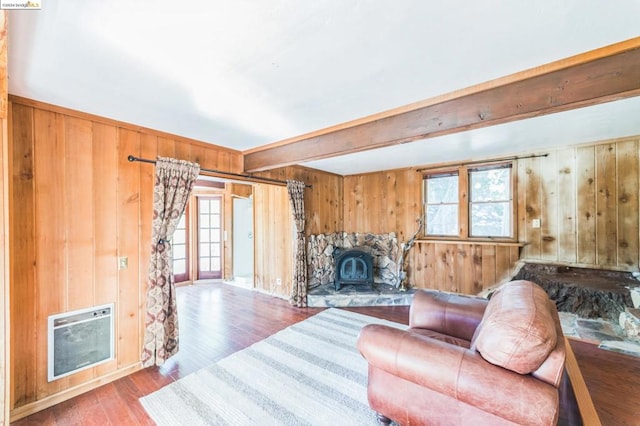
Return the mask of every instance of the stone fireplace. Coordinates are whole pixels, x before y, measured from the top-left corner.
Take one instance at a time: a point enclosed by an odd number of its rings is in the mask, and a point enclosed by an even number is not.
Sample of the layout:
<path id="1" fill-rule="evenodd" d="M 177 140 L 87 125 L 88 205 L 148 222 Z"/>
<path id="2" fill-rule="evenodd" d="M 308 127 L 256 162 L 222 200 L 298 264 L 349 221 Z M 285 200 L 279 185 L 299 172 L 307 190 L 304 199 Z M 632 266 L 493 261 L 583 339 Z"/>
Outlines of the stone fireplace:
<path id="1" fill-rule="evenodd" d="M 333 285 L 336 281 L 336 261 L 335 254 L 347 250 L 356 249 L 370 255 L 373 268 L 372 284 L 385 284 L 396 287 L 400 284 L 398 276 L 401 251 L 395 233 L 384 234 L 354 233 L 339 232 L 341 233 L 322 234 L 309 236 L 307 246 L 308 280 L 309 289 L 328 284 Z"/>
<path id="2" fill-rule="evenodd" d="M 336 307 L 357 306 L 410 305 L 415 290 L 400 291 L 399 286 L 399 262 L 401 258 L 401 249 L 395 234 L 343 233 L 312 235 L 308 238 L 307 250 L 308 274 L 308 306 L 313 307 Z M 354 279 L 364 284 L 354 285 Z M 354 256 L 344 255 L 351 252 Z"/>

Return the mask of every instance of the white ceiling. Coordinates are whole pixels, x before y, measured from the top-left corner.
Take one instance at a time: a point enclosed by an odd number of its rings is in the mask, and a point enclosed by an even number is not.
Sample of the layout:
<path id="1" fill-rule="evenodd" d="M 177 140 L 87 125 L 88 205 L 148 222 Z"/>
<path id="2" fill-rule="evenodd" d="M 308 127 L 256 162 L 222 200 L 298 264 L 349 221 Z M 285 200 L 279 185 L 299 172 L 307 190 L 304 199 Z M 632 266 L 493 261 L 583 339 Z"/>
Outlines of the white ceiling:
<path id="1" fill-rule="evenodd" d="M 480 83 L 640 35 L 640 1 L 618 0 L 614 4 L 596 0 L 504 0 L 468 1 L 386 0 L 241 0 L 180 3 L 166 0 L 86 0 L 81 2 L 42 0 L 42 11 L 9 11 L 9 93 L 240 150 L 256 147 Z M 310 167 L 345 174 L 533 151 L 546 147 L 587 142 L 640 133 L 640 97 L 587 108 L 356 154 L 306 163 Z"/>

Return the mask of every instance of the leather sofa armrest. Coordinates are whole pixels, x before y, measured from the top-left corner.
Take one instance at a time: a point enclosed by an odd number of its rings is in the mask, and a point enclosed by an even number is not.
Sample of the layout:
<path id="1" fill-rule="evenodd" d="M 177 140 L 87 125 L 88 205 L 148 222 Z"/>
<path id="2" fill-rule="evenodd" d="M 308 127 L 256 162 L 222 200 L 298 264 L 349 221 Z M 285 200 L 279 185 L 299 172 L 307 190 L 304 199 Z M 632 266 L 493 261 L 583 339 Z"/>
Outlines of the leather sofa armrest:
<path id="1" fill-rule="evenodd" d="M 555 424 L 558 414 L 558 393 L 554 387 L 537 379 L 530 375 L 522 375 L 492 364 L 483 359 L 478 352 L 402 330 L 382 325 L 367 325 L 362 330 L 358 340 L 358 349 L 372 368 L 377 368 L 399 377 L 516 423 L 523 424 Z"/>
<path id="2" fill-rule="evenodd" d="M 488 300 L 483 298 L 434 291 L 420 290 L 415 293 L 410 309 L 410 328 L 424 328 L 470 341 L 478 325 L 482 319 Z"/>

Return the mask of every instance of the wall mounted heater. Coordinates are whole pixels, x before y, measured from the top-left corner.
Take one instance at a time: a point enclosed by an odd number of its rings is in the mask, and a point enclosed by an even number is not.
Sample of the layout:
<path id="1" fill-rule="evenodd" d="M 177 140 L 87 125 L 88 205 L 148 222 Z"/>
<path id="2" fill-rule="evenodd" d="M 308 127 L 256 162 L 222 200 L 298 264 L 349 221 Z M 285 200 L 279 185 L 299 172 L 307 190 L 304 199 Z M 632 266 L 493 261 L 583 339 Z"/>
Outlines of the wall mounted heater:
<path id="1" fill-rule="evenodd" d="M 114 346 L 113 303 L 80 310 L 48 316 L 48 378 L 49 382 L 108 361 L 114 358 Z"/>

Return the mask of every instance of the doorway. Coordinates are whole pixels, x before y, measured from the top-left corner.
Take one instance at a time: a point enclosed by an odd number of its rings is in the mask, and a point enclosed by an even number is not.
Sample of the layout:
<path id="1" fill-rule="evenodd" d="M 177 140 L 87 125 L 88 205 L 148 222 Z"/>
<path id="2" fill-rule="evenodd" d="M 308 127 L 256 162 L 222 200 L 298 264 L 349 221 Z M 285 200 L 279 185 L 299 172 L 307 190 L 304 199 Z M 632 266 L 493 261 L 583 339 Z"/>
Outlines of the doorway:
<path id="1" fill-rule="evenodd" d="M 197 220 L 198 224 L 197 263 L 197 279 L 220 279 L 222 276 L 222 196 L 214 195 L 216 196 L 197 196 Z"/>
<path id="2" fill-rule="evenodd" d="M 254 259 L 253 232 L 253 199 L 251 196 L 247 197 L 241 197 L 233 196 L 233 215 L 232 240 L 233 278 L 234 282 L 240 285 L 249 287 L 253 287 Z"/>

